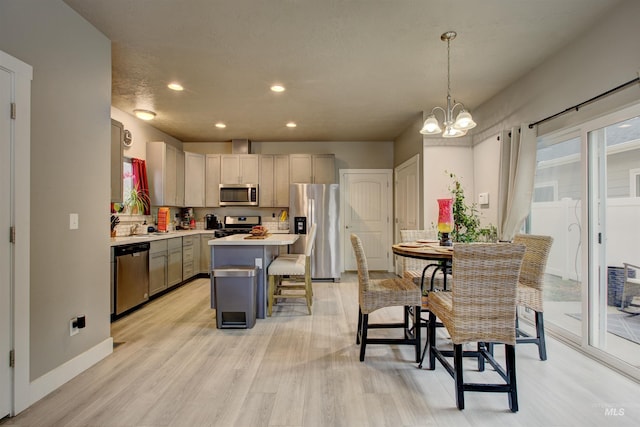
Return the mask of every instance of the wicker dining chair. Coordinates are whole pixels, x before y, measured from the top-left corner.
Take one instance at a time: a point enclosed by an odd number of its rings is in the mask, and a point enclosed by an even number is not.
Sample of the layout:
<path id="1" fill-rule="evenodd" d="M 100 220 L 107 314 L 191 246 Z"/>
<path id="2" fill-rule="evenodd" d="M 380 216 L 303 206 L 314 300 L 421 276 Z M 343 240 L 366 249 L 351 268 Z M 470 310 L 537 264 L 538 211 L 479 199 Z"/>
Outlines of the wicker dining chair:
<path id="1" fill-rule="evenodd" d="M 428 349 L 430 370 L 435 369 L 435 358 L 442 364 L 455 381 L 457 408 L 464 409 L 464 391 L 491 392 L 508 392 L 510 409 L 515 413 L 518 409 L 516 379 L 515 356 L 516 333 L 515 328 L 517 283 L 525 250 L 524 245 L 508 244 L 473 243 L 475 244 L 455 244 L 453 251 L 453 281 L 451 292 L 438 292 L 430 294 L 429 301 Z M 478 370 L 483 372 L 485 360 L 489 363 L 503 379 L 503 383 L 480 384 L 476 383 L 465 383 L 463 377 L 463 357 L 474 357 L 478 359 Z M 440 319 L 448 332 L 453 344 L 453 351 L 438 349 L 436 339 L 436 317 Z M 493 344 L 505 344 L 506 370 L 495 360 L 491 351 L 487 348 L 488 342 L 493 348 Z M 463 350 L 463 344 L 477 342 L 477 351 Z M 452 366 L 446 358 L 452 356 L 454 360 Z"/>
<path id="2" fill-rule="evenodd" d="M 415 326 L 420 324 L 421 300 L 421 289 L 409 279 L 400 278 L 380 279 L 370 279 L 367 261 L 361 239 L 356 235 L 351 233 L 351 240 L 357 263 L 359 290 L 359 308 L 356 344 L 360 344 L 360 361 L 364 361 L 367 344 L 392 344 L 411 345 L 415 347 L 415 356 L 416 362 L 420 361 L 421 328 Z M 369 324 L 369 314 L 379 309 L 401 305 L 404 309 L 404 318 L 402 323 L 385 323 Z M 376 328 L 403 328 L 403 338 L 372 338 L 368 337 L 369 329 Z M 413 316 L 413 328 L 408 319 Z"/>
<path id="3" fill-rule="evenodd" d="M 533 343 L 538 345 L 539 356 L 540 360 L 546 360 L 547 356 L 545 339 L 543 315 L 543 295 L 544 275 L 548 258 L 553 241 L 553 237 L 547 236 L 523 234 L 519 234 L 514 237 L 513 243 L 524 245 L 526 248 L 519 280 L 517 296 L 517 305 L 526 307 L 535 312 L 535 324 L 536 336 L 534 337 L 521 330 L 516 319 L 517 330 L 517 343 Z"/>

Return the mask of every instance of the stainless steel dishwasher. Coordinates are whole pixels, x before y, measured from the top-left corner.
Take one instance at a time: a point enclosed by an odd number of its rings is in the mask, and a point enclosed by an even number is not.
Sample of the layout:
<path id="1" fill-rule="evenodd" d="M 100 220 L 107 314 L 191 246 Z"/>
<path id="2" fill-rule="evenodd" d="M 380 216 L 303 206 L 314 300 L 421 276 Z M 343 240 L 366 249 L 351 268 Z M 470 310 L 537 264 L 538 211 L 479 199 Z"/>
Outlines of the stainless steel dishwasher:
<path id="1" fill-rule="evenodd" d="M 118 246 L 114 247 L 115 265 L 115 287 L 114 291 L 115 307 L 115 316 L 119 315 L 136 306 L 148 300 L 149 286 L 149 276 L 148 263 L 150 246 L 149 242 L 136 243 Z"/>

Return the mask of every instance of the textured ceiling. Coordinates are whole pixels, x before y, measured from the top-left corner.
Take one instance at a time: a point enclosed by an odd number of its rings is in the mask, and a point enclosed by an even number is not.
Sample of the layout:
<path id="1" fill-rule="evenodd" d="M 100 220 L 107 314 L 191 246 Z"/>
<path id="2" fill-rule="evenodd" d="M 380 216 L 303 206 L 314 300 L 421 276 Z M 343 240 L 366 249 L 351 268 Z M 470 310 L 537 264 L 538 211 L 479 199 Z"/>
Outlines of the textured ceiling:
<path id="1" fill-rule="evenodd" d="M 151 125 L 183 141 L 225 141 L 234 138 L 248 138 L 255 141 L 375 141 L 395 139 L 422 111 L 446 104 L 446 44 L 440 40 L 441 33 L 454 29 L 459 35 L 451 44 L 451 95 L 472 111 L 579 35 L 619 0 L 215 0 L 64 0 L 69 5 L 112 40 L 112 105 L 130 114 L 136 108 L 151 109 L 158 115 Z M 186 89 L 182 92 L 169 91 L 167 83 L 178 80 Z M 271 93 L 269 86 L 277 81 L 288 88 L 284 93 Z M 213 127 L 218 120 L 227 124 L 226 130 Z M 299 125 L 292 130 L 284 126 L 290 120 Z"/>

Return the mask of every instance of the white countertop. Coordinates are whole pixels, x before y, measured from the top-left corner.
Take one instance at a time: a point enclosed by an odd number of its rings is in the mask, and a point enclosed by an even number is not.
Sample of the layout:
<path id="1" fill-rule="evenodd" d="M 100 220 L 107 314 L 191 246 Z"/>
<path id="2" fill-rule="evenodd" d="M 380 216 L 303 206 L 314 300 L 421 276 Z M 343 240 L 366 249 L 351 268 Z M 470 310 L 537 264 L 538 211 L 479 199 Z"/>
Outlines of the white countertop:
<path id="1" fill-rule="evenodd" d="M 272 234 L 264 239 L 244 239 L 250 234 L 238 234 L 216 239 L 209 240 L 208 244 L 211 246 L 236 246 L 240 245 L 253 246 L 274 246 L 289 245 L 298 240 L 299 235 L 293 234 L 284 234 L 278 233 L 276 234 Z"/>
<path id="2" fill-rule="evenodd" d="M 200 234 L 214 235 L 215 230 L 196 229 L 198 230 L 185 230 L 168 232 L 158 233 L 154 233 L 135 235 L 110 238 L 110 246 L 116 246 L 141 242 L 147 242 L 159 240 L 194 235 L 202 235 Z"/>

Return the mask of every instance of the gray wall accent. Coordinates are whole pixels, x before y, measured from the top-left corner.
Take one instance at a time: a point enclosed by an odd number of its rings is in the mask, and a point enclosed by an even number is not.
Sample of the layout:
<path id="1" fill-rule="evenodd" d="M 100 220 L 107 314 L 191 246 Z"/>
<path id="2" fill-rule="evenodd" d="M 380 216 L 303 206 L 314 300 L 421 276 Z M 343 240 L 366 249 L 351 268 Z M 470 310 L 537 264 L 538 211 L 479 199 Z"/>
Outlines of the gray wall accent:
<path id="1" fill-rule="evenodd" d="M 423 114 L 419 112 L 409 127 L 398 136 L 394 142 L 394 168 L 400 165 L 417 154 L 420 154 L 419 175 L 419 228 L 425 228 L 424 223 L 424 191 L 423 187 L 424 165 L 424 156 L 423 135 L 419 133 L 424 121 Z"/>
<path id="2" fill-rule="evenodd" d="M 153 122 L 146 122 L 134 116 L 115 107 L 111 107 L 111 118 L 122 123 L 125 130 L 130 130 L 132 137 L 132 143 L 130 147 L 124 147 L 123 155 L 126 157 L 135 158 L 146 159 L 146 143 L 150 141 L 163 141 L 168 144 L 172 145 L 181 150 L 183 145 L 181 141 L 170 135 L 157 129 L 150 124 Z"/>
<path id="3" fill-rule="evenodd" d="M 393 141 L 309 141 L 263 142 L 251 141 L 251 154 L 294 154 L 298 153 L 321 154 L 335 154 L 336 164 L 336 174 L 341 169 L 393 169 Z M 182 148 L 186 151 L 200 153 L 231 153 L 231 142 L 184 142 Z"/>
<path id="4" fill-rule="evenodd" d="M 472 132 L 474 143 L 479 143 L 503 130 L 522 123 L 531 123 L 570 107 L 637 77 L 640 64 L 640 50 L 637 45 L 640 35 L 640 27 L 637 22 L 640 15 L 640 3 L 636 0 L 625 0 L 603 15 L 583 34 L 508 88 L 473 111 L 473 116 L 478 125 Z M 585 107 L 578 112 L 572 112 L 539 126 L 538 136 L 580 123 L 620 108 L 640 99 L 640 85 L 636 85 Z"/>
<path id="5" fill-rule="evenodd" d="M 110 336 L 109 243 L 107 206 L 109 201 L 111 64 L 110 41 L 60 0 L 2 0 L 0 17 L 0 49 L 33 66 L 31 132 L 31 160 L 30 353 L 30 378 L 35 379 L 90 349 Z M 75 336 L 69 337 L 69 320 L 79 314 L 86 314 L 87 327 Z M 79 213 L 79 230 L 69 230 L 69 213 Z"/>

